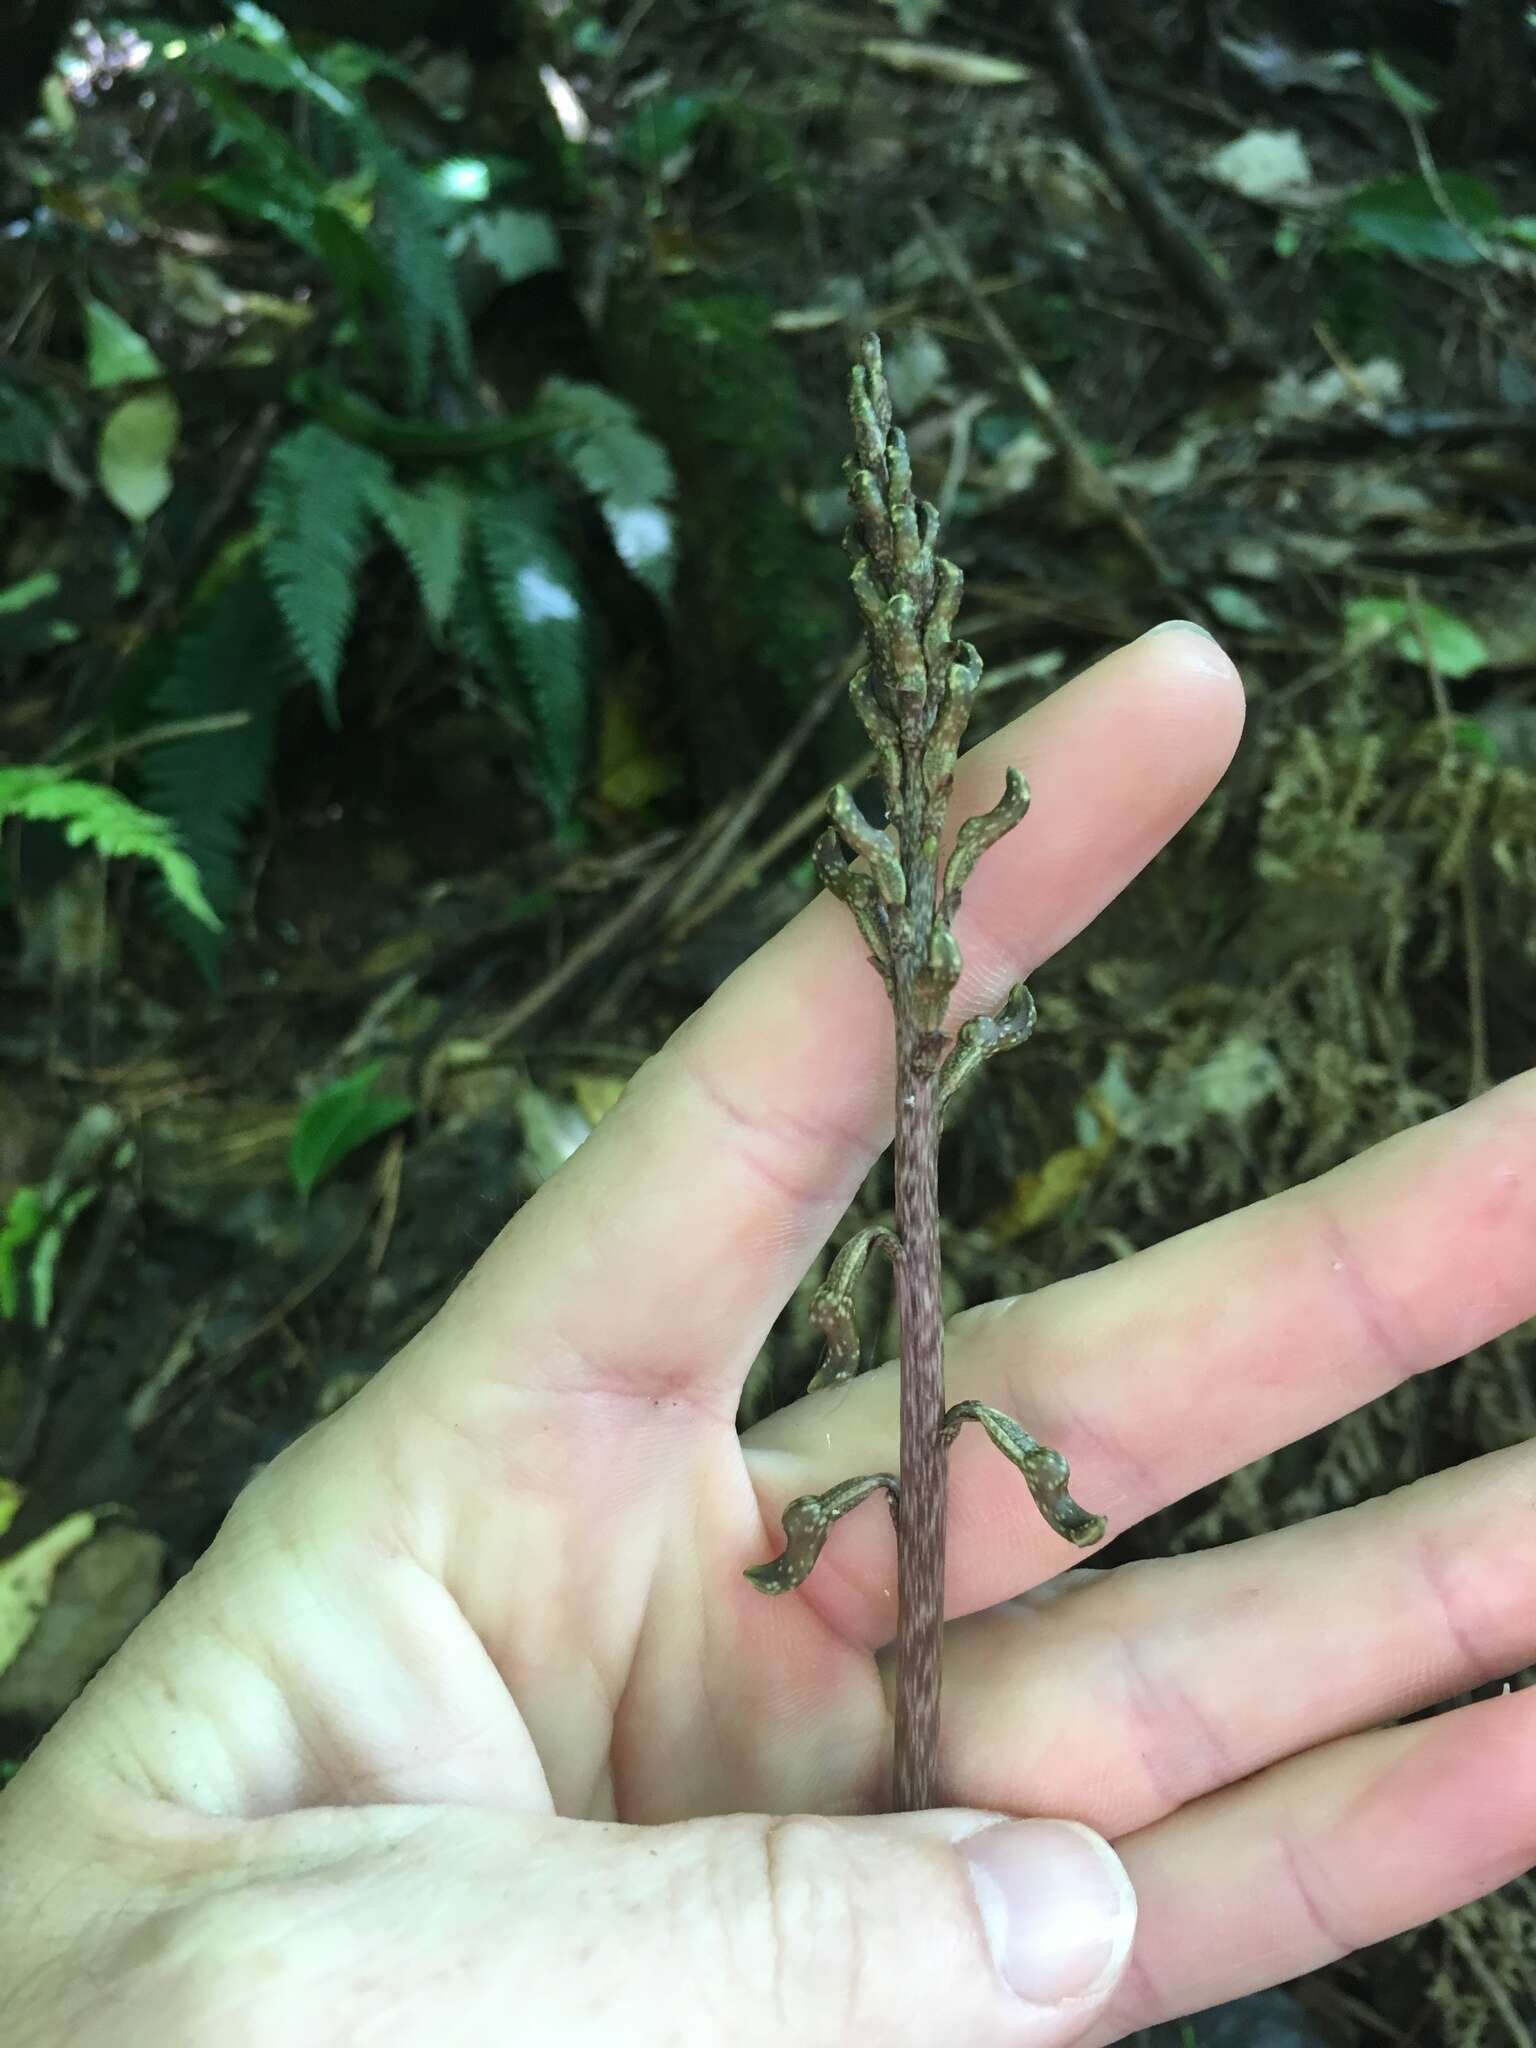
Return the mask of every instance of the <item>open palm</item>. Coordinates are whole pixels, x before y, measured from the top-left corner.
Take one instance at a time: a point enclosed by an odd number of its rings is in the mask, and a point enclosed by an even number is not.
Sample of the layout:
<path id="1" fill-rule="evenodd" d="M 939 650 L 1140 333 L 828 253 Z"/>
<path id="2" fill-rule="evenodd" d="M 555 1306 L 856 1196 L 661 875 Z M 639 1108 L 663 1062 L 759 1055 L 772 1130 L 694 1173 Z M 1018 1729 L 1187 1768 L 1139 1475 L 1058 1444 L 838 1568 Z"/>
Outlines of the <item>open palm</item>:
<path id="1" fill-rule="evenodd" d="M 1 1954 L 35 1972 L 34 2041 L 87 2041 L 89 1929 L 110 1923 L 121 1969 L 194 2024 L 239 1982 L 254 2041 L 495 2040 L 513 1995 L 536 2042 L 561 1993 L 498 1981 L 482 1950 L 518 1968 L 515 1912 L 597 1836 L 643 1846 L 654 1824 L 733 1814 L 859 1815 L 880 1808 L 888 1773 L 895 1541 L 878 1501 L 841 1523 L 803 1590 L 767 1600 L 740 1575 L 775 1551 L 788 1499 L 897 1462 L 895 1367 L 805 1399 L 738 1439 L 733 1423 L 745 1370 L 888 1136 L 889 1021 L 883 992 L 843 911 L 820 901 L 767 947 L 643 1071 L 598 1132 L 511 1225 L 432 1326 L 363 1393 L 251 1484 L 215 1545 L 41 1749 L 0 1810 Z M 1078 1819 L 1114 1840 L 1140 1895 L 1136 1949 L 1111 2005 L 1084 2016 L 1091 2043 L 1295 1974 L 1457 1904 L 1526 1867 L 1536 1833 L 1536 1703 L 1518 1693 L 1405 1728 L 1381 1724 L 1524 1663 L 1536 1648 L 1536 1452 L 1504 1452 L 1375 1505 L 1209 1555 L 1054 1577 L 1076 1561 L 979 1433 L 953 1452 L 942 1793 L 951 1806 Z M 993 1402 L 1070 1455 L 1076 1495 L 1118 1529 L 1505 1329 L 1536 1308 L 1536 1088 L 1522 1080 L 1294 1192 L 1101 1272 L 963 1315 L 950 1330 L 948 1396 Z M 1236 677 L 1203 636 L 1166 632 L 1118 654 L 962 763 L 957 816 L 989 803 L 1008 760 L 1030 773 L 1034 811 L 979 869 L 962 920 L 964 1013 L 987 1006 L 1085 924 L 1188 818 L 1227 763 L 1241 720 Z M 844 2040 L 813 2017 L 851 2004 L 848 1985 L 807 1985 L 772 2015 L 715 2013 L 713 2040 Z M 905 2043 L 910 1983 L 858 1991 L 875 2039 Z M 995 2036 L 952 1985 L 956 2042 Z M 156 2016 L 142 2039 L 201 2039 Z M 367 2005 L 394 1960 L 386 2018 Z M 402 1882 L 417 1905 L 402 1919 L 385 1905 Z M 631 2013 L 613 2039 L 653 2039 Z M 138 2041 L 120 2013 L 101 2040 Z"/>

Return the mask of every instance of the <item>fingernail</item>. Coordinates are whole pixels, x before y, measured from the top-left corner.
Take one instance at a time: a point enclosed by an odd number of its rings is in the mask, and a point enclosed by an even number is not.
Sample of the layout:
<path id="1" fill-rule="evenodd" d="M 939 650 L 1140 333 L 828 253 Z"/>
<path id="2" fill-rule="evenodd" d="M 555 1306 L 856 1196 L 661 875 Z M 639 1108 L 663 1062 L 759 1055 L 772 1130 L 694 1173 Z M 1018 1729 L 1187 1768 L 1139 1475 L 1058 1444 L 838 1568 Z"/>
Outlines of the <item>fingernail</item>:
<path id="1" fill-rule="evenodd" d="M 1183 632 L 1197 634 L 1208 640 L 1214 641 L 1215 637 L 1205 626 L 1195 621 L 1175 618 L 1164 621 L 1150 629 L 1141 638 L 1150 638 L 1169 633 Z"/>
<path id="2" fill-rule="evenodd" d="M 1070 1822 L 1024 1821 L 1001 1823 L 967 1839 L 961 1846 L 999 1970 L 1018 1997 L 1034 2005 L 1051 2006 L 1107 1988 L 1128 1956 L 1135 1923 L 1135 1897 L 1122 1864 L 1102 1840 L 1086 1828 Z"/>

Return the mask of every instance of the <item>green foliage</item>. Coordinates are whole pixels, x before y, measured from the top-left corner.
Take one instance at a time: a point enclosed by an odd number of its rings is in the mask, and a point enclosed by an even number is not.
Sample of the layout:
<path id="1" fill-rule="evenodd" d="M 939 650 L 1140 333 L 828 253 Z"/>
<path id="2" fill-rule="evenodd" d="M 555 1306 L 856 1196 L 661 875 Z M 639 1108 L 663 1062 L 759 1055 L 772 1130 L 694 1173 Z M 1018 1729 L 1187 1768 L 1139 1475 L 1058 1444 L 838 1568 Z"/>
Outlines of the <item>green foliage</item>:
<path id="1" fill-rule="evenodd" d="M 462 483 L 449 475 L 440 475 L 410 488 L 388 478 L 376 490 L 372 504 L 382 525 L 404 555 L 414 575 L 428 619 L 435 631 L 442 629 L 452 612 L 463 572 L 471 500 Z"/>
<path id="2" fill-rule="evenodd" d="M 802 703 L 819 662 L 844 628 L 845 572 L 834 551 L 812 534 L 794 502 L 795 473 L 808 458 L 801 393 L 771 325 L 771 308 L 752 294 L 717 292 L 624 307 L 614 324 L 627 384 L 641 398 L 645 415 L 664 440 L 680 477 L 679 514 L 700 599 L 698 610 L 715 624 L 718 644 L 698 647 L 697 701 L 689 710 L 707 733 L 719 672 L 770 679 L 791 703 Z"/>
<path id="3" fill-rule="evenodd" d="M 97 474 L 104 493 L 113 505 L 134 524 L 142 525 L 162 507 L 174 488 L 171 462 L 180 435 L 181 413 L 174 396 L 165 389 L 154 389 L 127 399 L 113 411 L 103 425 L 98 450 Z"/>
<path id="4" fill-rule="evenodd" d="M 358 574 L 372 542 L 371 516 L 377 497 L 390 483 L 388 467 L 380 457 L 316 424 L 299 428 L 274 449 L 256 498 L 266 525 L 263 562 L 299 658 L 319 688 L 331 722 L 338 721 L 337 687 L 345 644 L 355 610 Z"/>
<path id="5" fill-rule="evenodd" d="M 445 239 L 449 222 L 442 202 L 433 196 L 421 178 L 393 150 L 381 149 L 376 158 L 378 211 L 387 262 L 398 293 L 397 313 L 403 351 L 407 402 L 414 410 L 423 406 L 440 349 L 454 375 L 467 383 L 472 375 L 472 353 L 465 314 Z"/>
<path id="6" fill-rule="evenodd" d="M 40 1189 L 22 1184 L 15 1192 L 0 1218 L 0 1320 L 14 1321 L 19 1313 L 24 1262 L 20 1256 L 37 1236 L 43 1224 L 45 1211 Z"/>
<path id="7" fill-rule="evenodd" d="M 248 821 L 264 797 L 274 754 L 278 706 L 299 673 L 286 654 L 283 624 L 268 589 L 248 573 L 229 583 L 177 640 L 166 670 L 150 696 L 150 714 L 157 725 L 228 714 L 242 715 L 244 724 L 172 740 L 146 751 L 140 772 L 144 796 L 174 827 L 180 844 L 195 862 L 211 904 L 226 918 L 239 902 L 242 854 Z M 167 890 L 159 905 L 163 917 L 209 978 L 214 978 L 224 936 L 190 917 Z"/>
<path id="8" fill-rule="evenodd" d="M 87 381 L 92 389 L 108 388 L 124 383 L 159 379 L 164 369 L 146 340 L 112 307 L 88 296 L 82 303 L 87 345 Z"/>
<path id="9" fill-rule="evenodd" d="M 640 427 L 634 408 L 623 399 L 599 386 L 555 377 L 547 380 L 539 396 L 538 411 L 552 425 L 554 449 L 598 504 L 620 558 L 635 577 L 665 601 L 671 597 L 676 565 L 676 537 L 670 502 L 676 495 L 676 480 L 664 446 Z"/>
<path id="10" fill-rule="evenodd" d="M 27 1184 L 18 1188 L 0 1218 L 0 1322 L 20 1319 L 25 1299 L 27 1318 L 36 1329 L 45 1329 L 52 1318 L 58 1263 L 73 1224 L 96 1197 L 100 1189 L 91 1184 L 66 1191 L 54 1205 L 45 1190 Z"/>
<path id="11" fill-rule="evenodd" d="M 314 1188 L 349 1156 L 372 1139 L 411 1117 L 415 1106 L 408 1097 L 373 1093 L 383 1065 L 376 1061 L 354 1075 L 324 1088 L 304 1106 L 296 1125 L 290 1152 L 290 1173 L 301 1196 L 307 1201 Z"/>
<path id="12" fill-rule="evenodd" d="M 29 270 L 49 316 L 0 374 L 0 513 L 39 497 L 26 533 L 47 532 L 51 485 L 79 500 L 79 525 L 53 554 L 20 544 L 0 564 L 0 617 L 8 661 L 54 657 L 81 641 L 56 694 L 114 736 L 223 718 L 220 729 L 141 748 L 131 759 L 148 838 L 110 842 L 155 861 L 152 905 L 211 977 L 224 944 L 217 918 L 238 906 L 246 832 L 268 788 L 280 703 L 307 676 L 335 726 L 348 647 L 370 563 L 386 536 L 409 566 L 421 636 L 438 649 L 440 682 L 478 672 L 487 717 L 499 709 L 525 738 L 525 772 L 558 824 L 571 819 L 591 762 L 591 619 L 564 510 L 590 497 L 630 575 L 666 603 L 675 577 L 675 485 L 667 452 L 628 403 L 598 385 L 549 376 L 550 360 L 513 363 L 504 394 L 470 331 L 495 296 L 562 264 L 561 244 L 528 163 L 443 133 L 458 114 L 417 61 L 290 27 L 253 0 L 232 0 L 211 25 L 129 15 L 123 26 L 150 47 L 134 88 L 70 102 L 28 137 L 36 213 L 23 219 Z M 54 783 L 25 793 L 26 804 L 77 805 L 59 820 L 84 835 L 122 828 L 125 814 Z M 682 106 L 635 144 L 647 162 L 676 155 L 703 115 Z M 218 588 L 191 588 L 205 549 L 218 557 Z M 283 408 L 269 452 L 260 453 L 273 403 Z"/>
<path id="13" fill-rule="evenodd" d="M 1481 252 L 1473 238 L 1497 228 L 1501 212 L 1496 194 L 1485 181 L 1465 174 L 1447 173 L 1436 180 L 1437 189 L 1421 175 L 1393 176 L 1362 185 L 1350 196 L 1342 218 L 1358 241 L 1406 259 L 1466 266 L 1481 261 Z"/>
<path id="14" fill-rule="evenodd" d="M 1387 597 L 1367 597 L 1348 601 L 1345 606 L 1346 644 L 1355 650 L 1385 643 L 1398 658 L 1424 668 L 1432 661 L 1442 676 L 1459 681 L 1486 666 L 1491 656 L 1484 640 L 1465 619 L 1431 604 Z"/>
<path id="15" fill-rule="evenodd" d="M 58 824 L 71 846 L 90 845 L 105 858 L 139 858 L 155 866 L 176 902 L 191 917 L 212 929 L 220 923 L 202 888 L 197 868 L 180 844 L 173 826 L 165 819 L 140 808 L 114 789 L 73 778 L 63 769 L 40 765 L 0 769 L 0 823 L 8 817 Z"/>
<path id="16" fill-rule="evenodd" d="M 49 571 L 36 574 L 0 591 L 0 616 L 20 613 L 56 594 L 60 587 L 60 579 L 54 572 Z"/>
<path id="17" fill-rule="evenodd" d="M 0 372 L 0 470 L 26 470 L 50 473 L 56 470 L 60 449 L 60 437 L 67 421 L 62 402 L 52 393 L 26 387 Z"/>
<path id="18" fill-rule="evenodd" d="M 566 821 L 586 763 L 588 739 L 588 631 L 576 568 L 557 535 L 550 498 L 523 486 L 486 492 L 474 503 L 472 555 L 456 622 L 464 650 L 501 697 L 521 715 L 532 744 L 536 779 L 557 824 Z"/>
<path id="19" fill-rule="evenodd" d="M 617 137 L 618 153 L 635 168 L 654 176 L 663 174 L 670 161 L 687 147 L 715 110 L 713 97 L 694 93 L 649 97 L 629 118 Z"/>
<path id="20" fill-rule="evenodd" d="M 30 1259 L 27 1278 L 32 1308 L 32 1320 L 36 1328 L 46 1328 L 52 1316 L 58 1264 L 70 1231 L 78 1218 L 97 1197 L 99 1190 L 95 1185 L 86 1185 L 67 1192 L 52 1212 L 42 1217 Z"/>
<path id="21" fill-rule="evenodd" d="M 1369 66 L 1372 78 L 1389 102 L 1409 121 L 1418 121 L 1431 117 L 1438 109 L 1439 101 L 1409 80 L 1378 51 L 1369 57 Z"/>

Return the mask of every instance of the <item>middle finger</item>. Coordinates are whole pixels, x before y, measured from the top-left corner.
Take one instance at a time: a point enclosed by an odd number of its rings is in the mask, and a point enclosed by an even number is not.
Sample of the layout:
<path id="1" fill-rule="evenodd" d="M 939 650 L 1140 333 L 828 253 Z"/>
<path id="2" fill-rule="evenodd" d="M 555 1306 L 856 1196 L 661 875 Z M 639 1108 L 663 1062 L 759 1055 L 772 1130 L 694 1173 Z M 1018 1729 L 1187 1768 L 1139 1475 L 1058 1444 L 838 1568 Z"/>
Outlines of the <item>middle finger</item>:
<path id="1" fill-rule="evenodd" d="M 1529 1537 L 1536 1489 L 1536 1445 L 1526 1444 L 1478 1459 L 1347 1511 L 1198 1554 L 1069 1575 L 1056 1586 L 953 1625 L 946 1640 L 942 1776 L 947 1801 L 1000 1811 L 1063 1813 L 1117 1839 L 1299 1752 L 1416 1711 L 1521 1669 L 1536 1653 L 1536 1556 Z"/>
<path id="2" fill-rule="evenodd" d="M 952 1329 L 948 1395 L 997 1405 L 1070 1457 L 1075 1497 L 1119 1530 L 1536 1314 L 1536 1073 L 1384 1143 L 1329 1174 L 1103 1269 L 960 1317 Z M 965 1430 L 952 1451 L 946 1608 L 953 1618 L 991 1606 L 1061 1569 L 1074 1556 L 1039 1520 L 1020 1477 L 975 1430 Z M 742 1439 L 770 1529 L 788 1500 L 862 1473 L 896 1469 L 899 1395 L 896 1366 L 888 1365 L 845 1386 L 810 1396 L 760 1423 Z M 887 1517 L 858 1514 L 841 1524 L 800 1595 L 846 1635 L 878 1648 L 895 1634 L 893 1545 Z"/>

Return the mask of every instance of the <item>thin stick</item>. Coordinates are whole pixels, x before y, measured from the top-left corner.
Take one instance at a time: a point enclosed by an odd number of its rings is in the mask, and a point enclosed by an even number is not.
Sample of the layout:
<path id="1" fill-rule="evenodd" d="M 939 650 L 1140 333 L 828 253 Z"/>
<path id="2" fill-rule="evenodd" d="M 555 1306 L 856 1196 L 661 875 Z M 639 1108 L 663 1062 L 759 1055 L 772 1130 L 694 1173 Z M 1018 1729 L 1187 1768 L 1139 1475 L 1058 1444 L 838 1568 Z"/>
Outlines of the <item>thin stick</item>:
<path id="1" fill-rule="evenodd" d="M 1060 454 L 1072 488 L 1079 500 L 1116 524 L 1160 584 L 1188 603 L 1179 591 L 1177 580 L 1146 528 L 1118 488 L 1095 459 L 1087 443 L 1041 373 L 982 294 L 974 274 L 961 249 L 943 229 L 925 203 L 919 200 L 913 207 L 927 240 L 971 309 L 973 316 L 1010 368 L 1022 392 L 1038 416 L 1042 429 Z"/>
<path id="2" fill-rule="evenodd" d="M 668 926 L 678 922 L 718 876 L 728 858 L 788 774 L 798 756 L 846 690 L 848 664 L 840 663 L 834 673 L 822 684 L 746 792 L 732 806 L 726 820 L 683 875 L 673 895 L 668 914 Z"/>
<path id="3" fill-rule="evenodd" d="M 570 949 L 548 975 L 497 1019 L 477 1033 L 478 1042 L 489 1051 L 529 1025 L 561 993 L 621 941 L 644 926 L 658 911 L 662 901 L 677 885 L 712 832 L 722 829 L 728 817 L 729 804 L 723 804 L 709 817 L 678 854 L 662 863 L 612 915 L 598 924 Z"/>
<path id="4" fill-rule="evenodd" d="M 71 774 L 102 761 L 114 762 L 123 757 L 158 746 L 248 726 L 253 721 L 250 711 L 236 711 L 170 721 L 104 743 L 81 753 L 66 756 L 56 764 L 60 769 Z"/>
<path id="5" fill-rule="evenodd" d="M 1239 357 L 1261 366 L 1273 366 L 1275 350 L 1248 314 L 1239 297 L 1202 248 L 1197 232 L 1161 185 L 1130 134 L 1099 69 L 1093 50 L 1070 0 L 1052 0 L 1044 16 L 1066 86 L 1082 122 L 1153 253 L 1175 282 L 1188 292 L 1218 334 Z"/>

